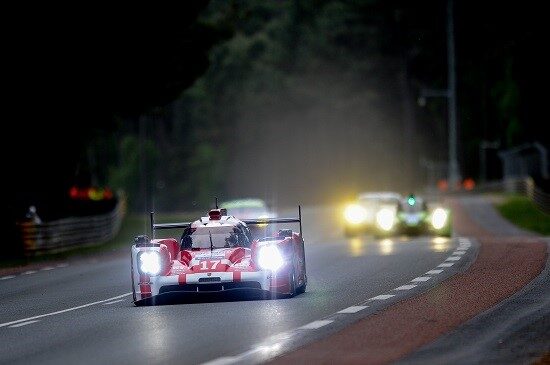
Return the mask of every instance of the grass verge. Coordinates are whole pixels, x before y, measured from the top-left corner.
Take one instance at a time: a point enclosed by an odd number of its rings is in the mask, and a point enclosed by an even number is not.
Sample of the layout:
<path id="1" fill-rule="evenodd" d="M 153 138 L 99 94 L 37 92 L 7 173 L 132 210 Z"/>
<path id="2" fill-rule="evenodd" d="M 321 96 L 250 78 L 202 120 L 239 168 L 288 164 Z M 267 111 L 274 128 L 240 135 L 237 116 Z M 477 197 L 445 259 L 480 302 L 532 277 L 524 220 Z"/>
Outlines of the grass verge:
<path id="1" fill-rule="evenodd" d="M 504 200 L 496 206 L 501 215 L 514 224 L 524 229 L 538 233 L 542 235 L 549 236 L 550 234 L 550 215 L 546 214 L 538 209 L 534 203 L 530 201 L 527 197 L 515 195 L 506 196 Z"/>

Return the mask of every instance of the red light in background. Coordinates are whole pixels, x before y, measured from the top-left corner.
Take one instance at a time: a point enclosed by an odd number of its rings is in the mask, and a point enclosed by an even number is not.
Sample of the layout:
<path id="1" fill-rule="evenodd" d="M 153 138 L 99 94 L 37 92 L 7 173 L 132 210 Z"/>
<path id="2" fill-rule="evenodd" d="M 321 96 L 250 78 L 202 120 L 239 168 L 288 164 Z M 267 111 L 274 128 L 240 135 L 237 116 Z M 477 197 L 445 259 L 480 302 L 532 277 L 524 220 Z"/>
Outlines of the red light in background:
<path id="1" fill-rule="evenodd" d="M 474 189 L 475 187 L 475 182 L 472 178 L 468 178 L 463 181 L 463 185 L 464 189 L 470 191 Z"/>
<path id="2" fill-rule="evenodd" d="M 103 195 L 104 199 L 109 200 L 113 198 L 113 193 L 110 188 L 105 188 Z"/>
<path id="3" fill-rule="evenodd" d="M 448 184 L 447 180 L 443 179 L 441 179 L 437 181 L 437 186 L 440 191 L 447 191 L 448 189 Z"/>
<path id="4" fill-rule="evenodd" d="M 74 186 L 69 189 L 69 198 L 76 200 L 88 200 L 97 201 L 106 200 L 110 200 L 114 198 L 114 194 L 110 188 L 99 188 L 93 187 L 79 188 L 76 186 Z"/>
<path id="5" fill-rule="evenodd" d="M 69 193 L 70 198 L 75 199 L 79 198 L 78 197 L 78 194 L 79 192 L 77 187 L 75 186 L 74 186 L 70 188 Z"/>

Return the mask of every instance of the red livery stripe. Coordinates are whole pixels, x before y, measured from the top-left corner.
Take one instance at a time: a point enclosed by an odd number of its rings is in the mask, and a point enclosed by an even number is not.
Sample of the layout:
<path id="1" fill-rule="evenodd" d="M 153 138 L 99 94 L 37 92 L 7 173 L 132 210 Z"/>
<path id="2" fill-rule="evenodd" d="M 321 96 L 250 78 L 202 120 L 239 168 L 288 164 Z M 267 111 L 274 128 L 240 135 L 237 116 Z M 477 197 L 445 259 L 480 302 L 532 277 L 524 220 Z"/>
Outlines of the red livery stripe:
<path id="1" fill-rule="evenodd" d="M 151 297 L 151 286 L 148 284 L 140 284 L 140 288 L 141 296 L 142 299 Z"/>
<path id="2" fill-rule="evenodd" d="M 140 283 L 149 283 L 150 279 L 150 277 L 149 276 L 144 274 L 140 274 Z"/>
<path id="3" fill-rule="evenodd" d="M 179 274 L 178 277 L 178 283 L 179 285 L 183 285 L 186 284 L 186 274 Z"/>
<path id="4" fill-rule="evenodd" d="M 241 280 L 242 273 L 240 271 L 237 271 L 233 272 L 233 281 L 236 282 L 240 282 Z"/>

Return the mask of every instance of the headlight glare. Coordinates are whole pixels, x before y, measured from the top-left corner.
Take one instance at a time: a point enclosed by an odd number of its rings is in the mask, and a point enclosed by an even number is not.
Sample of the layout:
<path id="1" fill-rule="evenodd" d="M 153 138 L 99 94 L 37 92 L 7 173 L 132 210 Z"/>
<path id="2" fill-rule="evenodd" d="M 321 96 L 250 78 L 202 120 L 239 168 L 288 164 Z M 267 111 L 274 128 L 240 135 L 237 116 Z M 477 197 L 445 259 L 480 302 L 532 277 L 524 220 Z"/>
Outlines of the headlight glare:
<path id="1" fill-rule="evenodd" d="M 431 221 L 433 228 L 437 230 L 444 228 L 447 222 L 448 216 L 448 214 L 446 210 L 442 208 L 436 208 L 433 212 L 432 214 Z"/>
<path id="2" fill-rule="evenodd" d="M 395 212 L 392 210 L 388 208 L 384 208 L 377 212 L 376 217 L 376 222 L 379 228 L 380 228 L 385 231 L 389 231 L 393 228 L 395 221 Z"/>
<path id="3" fill-rule="evenodd" d="M 284 265 L 284 261 L 282 256 L 278 248 L 273 245 L 261 247 L 258 253 L 258 265 L 263 269 L 274 271 L 278 270 Z"/>
<path id="4" fill-rule="evenodd" d="M 344 212 L 344 216 L 346 220 L 350 223 L 355 224 L 359 224 L 363 223 L 366 219 L 367 217 L 367 213 L 366 209 L 359 205 L 355 204 L 350 204 L 352 205 L 347 206 Z"/>
<path id="5" fill-rule="evenodd" d="M 154 276 L 160 274 L 162 265 L 161 264 L 161 260 L 160 253 L 156 251 L 143 251 L 139 256 L 139 266 L 141 273 L 148 275 Z"/>

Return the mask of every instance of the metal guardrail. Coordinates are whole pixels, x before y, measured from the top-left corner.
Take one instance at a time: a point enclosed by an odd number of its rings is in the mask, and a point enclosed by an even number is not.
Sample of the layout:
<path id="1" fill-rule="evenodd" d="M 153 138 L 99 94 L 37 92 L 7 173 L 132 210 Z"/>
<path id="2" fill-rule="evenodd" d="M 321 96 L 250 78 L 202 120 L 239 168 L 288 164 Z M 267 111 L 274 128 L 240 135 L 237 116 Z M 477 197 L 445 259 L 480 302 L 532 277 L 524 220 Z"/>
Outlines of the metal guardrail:
<path id="1" fill-rule="evenodd" d="M 111 239 L 118 233 L 121 223 L 126 211 L 125 199 L 120 199 L 114 209 L 110 212 L 105 214 L 90 216 L 64 218 L 57 220 L 48 222 L 30 221 L 18 223 L 21 231 L 24 247 L 25 255 L 32 255 L 47 252 L 56 252 L 78 247 L 98 245 Z"/>
<path id="2" fill-rule="evenodd" d="M 525 194 L 539 209 L 548 214 L 550 214 L 550 194 L 543 191 L 538 187 L 534 183 L 533 179 L 527 178 L 525 181 Z"/>
<path id="3" fill-rule="evenodd" d="M 488 182 L 480 185 L 476 187 L 475 191 L 480 192 L 501 192 L 518 193 L 527 197 L 542 211 L 550 215 L 550 194 L 537 187 L 533 179 L 529 177 L 525 178 L 509 179 L 500 181 Z"/>

